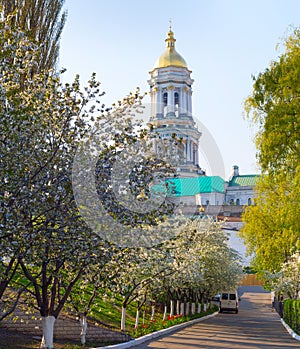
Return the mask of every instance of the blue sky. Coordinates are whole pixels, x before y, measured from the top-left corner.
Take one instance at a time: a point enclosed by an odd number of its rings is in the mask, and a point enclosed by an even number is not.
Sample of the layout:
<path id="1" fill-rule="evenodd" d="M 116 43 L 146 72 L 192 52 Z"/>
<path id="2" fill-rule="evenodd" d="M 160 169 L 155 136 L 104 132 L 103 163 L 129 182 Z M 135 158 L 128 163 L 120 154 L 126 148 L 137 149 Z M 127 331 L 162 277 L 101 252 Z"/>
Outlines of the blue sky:
<path id="1" fill-rule="evenodd" d="M 66 0 L 65 7 L 68 11 L 68 19 L 61 38 L 60 66 L 68 69 L 65 78 L 68 82 L 78 73 L 83 83 L 87 81 L 92 72 L 96 72 L 106 94 L 104 100 L 108 105 L 120 99 L 138 86 L 144 91 L 148 91 L 148 73 L 153 67 L 155 61 L 165 48 L 165 39 L 171 17 L 176 40 L 176 49 L 185 59 L 195 81 L 193 87 L 193 113 L 209 130 L 220 150 L 225 164 L 226 177 L 230 176 L 232 164 L 239 165 L 241 174 L 258 173 L 255 157 L 255 148 L 253 142 L 254 131 L 243 117 L 243 101 L 251 93 L 252 85 L 251 76 L 263 71 L 281 53 L 276 47 L 291 26 L 299 26 L 300 1 L 296 0 L 181 0 L 155 0 L 149 1 L 123 0 Z M 205 168 L 205 161 L 200 159 L 200 163 Z"/>

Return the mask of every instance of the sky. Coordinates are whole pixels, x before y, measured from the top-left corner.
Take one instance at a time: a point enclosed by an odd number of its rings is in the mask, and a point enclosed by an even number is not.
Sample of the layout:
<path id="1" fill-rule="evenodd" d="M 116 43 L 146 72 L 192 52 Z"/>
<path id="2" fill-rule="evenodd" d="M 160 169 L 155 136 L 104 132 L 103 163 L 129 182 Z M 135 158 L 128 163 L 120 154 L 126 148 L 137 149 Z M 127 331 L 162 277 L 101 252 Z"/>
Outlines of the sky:
<path id="1" fill-rule="evenodd" d="M 243 103 L 252 90 L 252 77 L 264 71 L 283 51 L 282 40 L 292 28 L 299 26 L 300 0 L 294 0 L 164 0 L 140 1 L 134 0 L 65 0 L 65 8 L 69 13 L 60 44 L 60 67 L 66 68 L 65 81 L 72 81 L 76 74 L 80 75 L 82 83 L 86 83 L 94 71 L 101 82 L 102 90 L 106 93 L 103 101 L 108 105 L 121 99 L 138 86 L 144 93 L 149 91 L 147 80 L 156 60 L 165 50 L 165 41 L 170 19 L 176 40 L 176 49 L 185 59 L 194 79 L 193 90 L 193 114 L 209 131 L 220 151 L 224 162 L 226 180 L 231 174 L 233 165 L 239 165 L 240 174 L 250 174 L 259 173 L 254 142 L 255 129 L 244 116 Z M 200 159 L 200 165 L 205 169 L 206 163 L 204 157 Z"/>

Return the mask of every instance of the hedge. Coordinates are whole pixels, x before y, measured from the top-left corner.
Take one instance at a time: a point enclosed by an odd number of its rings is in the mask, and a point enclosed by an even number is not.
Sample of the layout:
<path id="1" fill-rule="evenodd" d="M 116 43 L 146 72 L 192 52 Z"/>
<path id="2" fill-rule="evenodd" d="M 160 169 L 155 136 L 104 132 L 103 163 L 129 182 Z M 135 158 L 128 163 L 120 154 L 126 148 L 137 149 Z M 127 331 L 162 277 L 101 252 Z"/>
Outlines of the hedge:
<path id="1" fill-rule="evenodd" d="M 294 331 L 295 332 L 300 335 L 300 300 L 294 300 L 288 299 L 284 301 L 283 315 L 283 319 Z"/>

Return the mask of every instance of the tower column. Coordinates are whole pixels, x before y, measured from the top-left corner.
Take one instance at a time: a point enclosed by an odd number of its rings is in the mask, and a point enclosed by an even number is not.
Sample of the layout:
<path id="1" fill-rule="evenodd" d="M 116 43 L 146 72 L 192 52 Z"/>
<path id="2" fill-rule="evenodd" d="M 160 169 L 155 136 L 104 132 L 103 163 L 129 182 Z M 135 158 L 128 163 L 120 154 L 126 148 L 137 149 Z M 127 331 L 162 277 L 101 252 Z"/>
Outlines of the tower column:
<path id="1" fill-rule="evenodd" d="M 184 88 L 181 88 L 180 95 L 180 114 L 185 113 L 186 113 L 185 97 L 185 95 Z"/>
<path id="2" fill-rule="evenodd" d="M 156 95 L 157 96 L 156 101 L 157 105 L 156 103 L 156 114 L 160 114 L 160 116 L 163 112 L 162 97 L 162 92 L 161 88 L 157 88 Z"/>
<path id="3" fill-rule="evenodd" d="M 158 59 L 155 64 L 154 69 L 150 72 L 151 76 L 149 83 L 151 87 L 151 102 L 153 104 L 152 114 L 153 118 L 150 122 L 155 126 L 154 132 L 158 134 L 160 138 L 169 139 L 173 138 L 174 134 L 182 140 L 184 144 L 170 142 L 175 148 L 174 150 L 180 158 L 180 173 L 186 174 L 190 176 L 198 175 L 199 170 L 198 159 L 198 141 L 201 135 L 196 126 L 192 116 L 192 88 L 193 80 L 190 76 L 191 72 L 188 68 L 186 63 L 180 54 L 176 51 L 174 34 L 170 28 L 166 41 L 166 50 Z M 155 151 L 159 153 L 161 146 L 159 140 L 154 142 Z M 176 107 L 178 105 L 178 113 Z"/>
<path id="4" fill-rule="evenodd" d="M 192 116 L 192 94 L 191 90 L 188 90 L 187 93 L 187 112 L 188 116 Z"/>
<path id="5" fill-rule="evenodd" d="M 186 114 L 187 112 L 186 99 L 186 95 L 185 86 L 182 90 L 182 94 L 181 98 L 182 102 L 181 101 L 182 105 L 183 113 Z"/>
<path id="6" fill-rule="evenodd" d="M 170 86 L 168 92 L 168 113 L 172 114 L 171 115 L 172 117 L 175 112 L 174 97 L 174 93 L 173 88 L 174 87 Z"/>

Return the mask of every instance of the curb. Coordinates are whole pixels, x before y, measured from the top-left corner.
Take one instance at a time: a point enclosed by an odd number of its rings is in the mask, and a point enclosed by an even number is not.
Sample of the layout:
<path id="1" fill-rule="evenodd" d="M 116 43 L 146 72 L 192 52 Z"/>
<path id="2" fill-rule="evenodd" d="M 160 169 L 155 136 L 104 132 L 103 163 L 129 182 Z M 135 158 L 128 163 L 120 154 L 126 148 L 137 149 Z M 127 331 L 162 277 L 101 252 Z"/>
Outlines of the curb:
<path id="1" fill-rule="evenodd" d="M 186 322 L 164 329 L 146 335 L 129 341 L 130 342 L 121 343 L 119 344 L 102 347 L 90 348 L 93 349 L 125 349 L 134 347 L 143 343 L 150 340 L 172 332 L 205 320 L 214 316 L 218 314 L 218 311 L 209 315 L 199 318 Z"/>
<path id="2" fill-rule="evenodd" d="M 285 323 L 285 322 L 281 317 L 281 322 L 286 329 L 289 334 L 295 339 L 299 341 L 300 341 L 300 335 L 296 334 L 290 327 L 289 325 Z"/>

